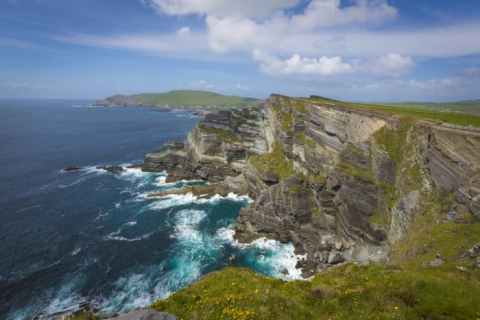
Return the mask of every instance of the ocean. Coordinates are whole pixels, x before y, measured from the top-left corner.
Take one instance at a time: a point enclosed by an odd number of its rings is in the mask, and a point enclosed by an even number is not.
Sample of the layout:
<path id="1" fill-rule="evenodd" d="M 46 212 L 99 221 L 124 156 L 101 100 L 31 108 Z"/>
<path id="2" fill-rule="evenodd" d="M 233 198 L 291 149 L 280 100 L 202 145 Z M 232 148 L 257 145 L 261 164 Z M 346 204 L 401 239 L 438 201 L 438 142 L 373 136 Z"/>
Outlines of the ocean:
<path id="1" fill-rule="evenodd" d="M 167 297 L 207 273 L 230 265 L 248 267 L 263 274 L 288 280 L 300 278 L 301 272 L 295 268 L 297 260 L 293 246 L 262 238 L 250 244 L 239 244 L 234 239 L 232 226 L 241 208 L 249 205 L 251 199 L 244 195 L 215 196 L 209 199 L 200 199 L 190 195 L 179 195 L 153 199 L 145 197 L 149 192 L 162 191 L 187 185 L 205 183 L 201 181 L 164 182 L 168 173 L 146 173 L 128 166 L 140 163 L 145 153 L 155 150 L 168 141 L 183 140 L 200 119 L 187 112 L 166 112 L 150 108 L 113 108 L 91 107 L 88 101 L 31 100 L 0 100 L 0 247 L 0 319 L 30 319 L 35 316 L 54 314 L 87 302 L 104 314 L 123 312 L 148 305 L 157 299 Z M 122 165 L 126 170 L 117 175 L 97 169 L 97 165 Z M 80 166 L 81 170 L 73 172 L 63 171 L 67 166 Z"/>

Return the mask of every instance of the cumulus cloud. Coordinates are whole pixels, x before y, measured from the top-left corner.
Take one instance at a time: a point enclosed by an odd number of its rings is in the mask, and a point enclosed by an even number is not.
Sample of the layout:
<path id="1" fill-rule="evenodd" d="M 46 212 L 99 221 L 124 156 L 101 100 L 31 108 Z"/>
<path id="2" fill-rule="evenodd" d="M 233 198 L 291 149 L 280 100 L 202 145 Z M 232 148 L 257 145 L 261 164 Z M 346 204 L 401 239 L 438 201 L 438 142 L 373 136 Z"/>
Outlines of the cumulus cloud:
<path id="1" fill-rule="evenodd" d="M 340 0 L 312 0 L 303 12 L 292 16 L 281 14 L 274 15 L 262 21 L 236 16 L 224 16 L 208 15 L 206 19 L 209 42 L 213 50 L 224 52 L 235 50 L 249 50 L 256 49 L 276 51 L 284 50 L 293 47 L 289 44 L 294 44 L 309 51 L 312 47 L 321 47 L 328 42 L 338 41 L 339 37 L 330 30 L 321 32 L 320 28 L 339 26 L 351 26 L 357 24 L 364 24 L 379 23 L 396 17 L 398 11 L 384 0 L 355 0 L 351 6 L 342 7 Z"/>
<path id="2" fill-rule="evenodd" d="M 267 73 L 277 75 L 277 74 L 286 75 L 296 74 L 329 76 L 351 72 L 353 69 L 351 65 L 347 63 L 345 63 L 341 57 L 327 57 L 323 56 L 318 58 L 310 58 L 302 57 L 298 54 L 294 54 L 289 59 L 282 60 L 256 50 L 254 53 L 254 59 L 260 63 L 261 69 Z"/>
<path id="3" fill-rule="evenodd" d="M 314 0 L 309 3 L 303 14 L 297 15 L 292 18 L 292 22 L 293 26 L 303 29 L 312 29 L 318 27 L 355 24 L 356 23 L 380 23 L 395 18 L 398 13 L 397 9 L 384 0 L 355 0 L 351 6 L 341 7 L 341 0 Z"/>
<path id="4" fill-rule="evenodd" d="M 297 4 L 300 0 L 272 0 L 268 1 L 262 0 L 203 0 L 144 0 L 160 12 L 169 15 L 189 15 L 196 14 L 200 15 L 229 16 L 259 18 L 268 16 L 277 11 L 291 7 Z"/>
<path id="5" fill-rule="evenodd" d="M 188 56 L 199 59 L 225 59 L 240 57 L 253 60 L 261 70 L 270 74 L 331 76 L 341 74 L 350 74 L 380 77 L 398 77 L 403 76 L 414 69 L 416 60 L 428 58 L 444 58 L 480 54 L 480 42 L 471 40 L 480 38 L 480 22 L 469 22 L 439 26 L 408 29 L 391 28 L 379 25 L 397 18 L 399 13 L 390 0 L 352 0 L 348 1 L 334 0 L 243 0 L 143 0 L 163 14 L 181 16 L 200 15 L 205 24 L 203 28 L 191 29 L 188 25 L 168 34 L 126 34 L 102 36 L 85 34 L 56 37 L 57 40 L 84 45 L 134 50 L 155 54 L 163 54 L 179 57 Z"/>
<path id="6" fill-rule="evenodd" d="M 444 78 L 424 80 L 417 80 L 413 79 L 405 82 L 409 86 L 424 90 L 439 90 L 450 89 L 454 88 L 461 87 L 464 82 L 463 78 L 457 77 L 452 77 L 450 78 Z"/>
<path id="7" fill-rule="evenodd" d="M 382 56 L 370 63 L 369 67 L 372 72 L 378 74 L 392 76 L 399 76 L 405 74 L 413 68 L 415 64 L 413 58 L 409 56 L 405 56 L 395 53 L 389 53 L 389 54 Z"/>

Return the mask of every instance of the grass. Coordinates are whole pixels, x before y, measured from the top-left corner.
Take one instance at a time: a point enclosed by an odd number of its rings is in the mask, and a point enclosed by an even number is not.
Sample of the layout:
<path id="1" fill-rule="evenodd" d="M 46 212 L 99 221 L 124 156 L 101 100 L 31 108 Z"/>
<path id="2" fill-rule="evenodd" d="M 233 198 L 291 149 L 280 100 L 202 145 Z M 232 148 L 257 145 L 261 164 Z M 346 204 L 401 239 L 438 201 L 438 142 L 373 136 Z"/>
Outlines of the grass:
<path id="1" fill-rule="evenodd" d="M 202 124 L 201 124 L 197 127 L 202 131 L 209 134 L 214 134 L 220 139 L 223 141 L 230 143 L 234 143 L 239 142 L 239 140 L 237 136 L 232 132 L 228 130 L 218 128 L 208 127 Z"/>
<path id="2" fill-rule="evenodd" d="M 295 174 L 292 161 L 288 160 L 284 153 L 283 146 L 279 142 L 275 142 L 272 152 L 262 155 L 257 155 L 249 157 L 249 161 L 260 173 L 269 173 L 277 175 L 280 180 L 283 180 Z"/>
<path id="3" fill-rule="evenodd" d="M 417 108 L 425 109 L 433 111 L 442 111 L 459 112 L 471 114 L 476 115 L 480 115 L 480 100 L 468 100 L 470 101 L 447 102 L 442 103 L 420 102 L 413 102 L 391 103 L 385 103 L 385 105 L 396 107 Z"/>
<path id="4" fill-rule="evenodd" d="M 248 98 L 236 96 L 227 96 L 207 91 L 185 90 L 177 90 L 164 93 L 147 93 L 132 96 L 139 102 L 145 105 L 159 106 L 182 107 L 197 106 L 206 107 L 210 106 L 225 107 L 243 107 L 257 104 L 258 100 L 252 98 Z"/>
<path id="5" fill-rule="evenodd" d="M 392 105 L 368 104 L 346 102 L 318 97 L 312 97 L 306 100 L 313 103 L 357 109 L 362 109 L 382 113 L 404 117 L 416 120 L 428 120 L 436 122 L 445 123 L 462 126 L 467 126 L 480 127 L 480 115 L 475 115 L 464 113 L 447 111 L 422 107 L 414 104 Z"/>
<path id="6" fill-rule="evenodd" d="M 396 244 L 392 249 L 392 261 L 409 265 L 417 268 L 434 259 L 436 254 L 440 254 L 445 261 L 443 268 L 449 270 L 454 269 L 459 265 L 469 264 L 469 261 L 462 259 L 462 255 L 476 243 L 480 243 L 480 223 L 475 223 L 471 214 L 467 212 L 458 212 L 460 222 L 450 221 L 446 219 L 447 213 L 451 208 L 453 195 L 445 194 L 433 193 L 423 198 L 423 204 L 421 212 L 415 216 L 415 220 L 410 225 L 406 238 Z"/>
<path id="7" fill-rule="evenodd" d="M 316 319 L 320 320 L 375 319 L 419 320 L 480 319 L 480 290 L 478 274 L 468 274 L 453 271 L 448 273 L 428 268 L 415 270 L 377 265 L 363 266 L 350 264 L 329 270 L 314 277 L 312 281 L 299 281 L 287 282 L 262 276 L 246 269 L 228 268 L 210 274 L 191 286 L 178 292 L 166 300 L 157 301 L 153 306 L 155 309 L 175 314 L 179 319 L 198 320 L 222 319 L 227 320 L 259 320 Z"/>
<path id="8" fill-rule="evenodd" d="M 419 213 L 409 229 L 406 239 L 394 244 L 390 264 L 357 265 L 352 263 L 333 268 L 318 274 L 309 281 L 299 281 L 287 282 L 262 276 L 250 270 L 238 268 L 228 268 L 209 274 L 196 283 L 164 300 L 156 301 L 153 308 L 174 314 L 180 319 L 205 320 L 215 319 L 236 320 L 280 320 L 295 319 L 330 320 L 369 319 L 414 320 L 480 320 L 480 270 L 472 265 L 473 261 L 463 255 L 467 250 L 480 241 L 480 223 L 474 223 L 469 213 L 460 213 L 461 221 L 453 222 L 445 219 L 452 202 L 452 195 L 432 193 L 429 198 L 424 199 L 423 211 Z M 445 262 L 442 266 L 433 268 L 428 265 L 439 253 Z"/>

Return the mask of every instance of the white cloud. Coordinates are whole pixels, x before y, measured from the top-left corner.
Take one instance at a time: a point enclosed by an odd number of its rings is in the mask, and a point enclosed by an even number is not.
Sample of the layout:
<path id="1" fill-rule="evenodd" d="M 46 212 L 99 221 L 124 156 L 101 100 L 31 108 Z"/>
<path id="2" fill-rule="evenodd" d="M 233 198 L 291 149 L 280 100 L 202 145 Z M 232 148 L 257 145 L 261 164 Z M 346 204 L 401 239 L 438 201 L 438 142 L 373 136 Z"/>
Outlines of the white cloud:
<path id="1" fill-rule="evenodd" d="M 99 47 L 121 49 L 126 49 L 140 51 L 152 54 L 172 54 L 185 53 L 194 51 L 197 53 L 204 52 L 209 50 L 207 43 L 206 34 L 193 32 L 187 27 L 182 27 L 174 33 L 168 34 L 138 34 L 124 35 L 102 36 L 97 36 L 81 34 L 54 37 L 54 39 L 64 42 L 81 45 Z"/>
<path id="2" fill-rule="evenodd" d="M 364 24 L 379 23 L 396 17 L 398 11 L 384 0 L 355 0 L 351 6 L 341 7 L 340 0 L 312 0 L 303 12 L 290 17 L 284 14 L 276 14 L 265 20 L 259 21 L 240 16 L 218 16 L 213 14 L 206 16 L 207 30 L 210 45 L 214 51 L 225 52 L 239 50 L 249 51 L 255 49 L 273 52 L 277 51 L 300 50 L 317 51 L 314 47 L 321 47 L 333 41 L 338 41 L 339 37 L 331 29 L 324 31 L 318 28 L 341 26 L 350 26 L 358 24 Z"/>
<path id="3" fill-rule="evenodd" d="M 406 73 L 412 69 L 415 65 L 413 58 L 409 56 L 405 56 L 395 53 L 389 53 L 389 54 L 382 56 L 377 59 L 373 60 L 367 67 L 373 73 L 382 75 L 393 76 L 400 76 Z"/>
<path id="4" fill-rule="evenodd" d="M 282 60 L 256 50 L 254 53 L 254 59 L 260 63 L 261 69 L 267 73 L 275 75 L 277 74 L 290 75 L 298 74 L 309 75 L 329 76 L 346 73 L 353 71 L 353 67 L 349 64 L 344 62 L 341 57 L 327 57 L 323 56 L 318 58 L 310 58 L 302 57 L 298 54 L 294 54 L 289 59 Z"/>
<path id="5" fill-rule="evenodd" d="M 57 37 L 56 39 L 71 43 L 109 48 L 136 50 L 146 53 L 185 57 L 202 60 L 235 59 L 253 59 L 262 71 L 274 75 L 307 75 L 323 77 L 345 74 L 355 74 L 356 79 L 362 76 L 373 77 L 402 77 L 415 68 L 415 61 L 425 58 L 444 58 L 480 54 L 480 42 L 471 40 L 480 38 L 480 22 L 453 24 L 433 27 L 393 29 L 386 27 L 378 28 L 379 24 L 387 22 L 398 17 L 399 13 L 389 0 L 312 0 L 308 3 L 304 0 L 227 0 L 145 0 L 163 14 L 182 16 L 194 14 L 202 16 L 206 25 L 202 31 L 193 30 L 187 25 L 173 32 L 165 34 L 126 34 L 103 36 L 79 35 Z M 284 11 L 301 2 L 307 4 L 303 11 L 294 13 Z M 464 75 L 476 75 L 475 71 L 465 71 Z"/>
<path id="6" fill-rule="evenodd" d="M 409 80 L 405 82 L 407 85 L 418 89 L 427 90 L 440 90 L 456 88 L 461 87 L 465 81 L 461 78 L 457 77 L 452 77 L 450 78 L 444 78 L 424 80 Z"/>
<path id="7" fill-rule="evenodd" d="M 304 14 L 297 15 L 292 18 L 292 22 L 293 26 L 305 29 L 312 29 L 318 27 L 345 25 L 360 23 L 365 23 L 369 24 L 376 23 L 380 23 L 396 17 L 398 13 L 396 8 L 390 5 L 384 0 L 355 0 L 351 6 L 341 7 L 341 0 L 312 0 L 305 10 Z"/>
<path id="8" fill-rule="evenodd" d="M 160 12 L 169 15 L 189 15 L 196 14 L 201 15 L 228 16 L 260 18 L 268 16 L 277 11 L 291 7 L 297 4 L 300 0 L 272 0 L 268 1 L 262 0 L 145 0 Z"/>

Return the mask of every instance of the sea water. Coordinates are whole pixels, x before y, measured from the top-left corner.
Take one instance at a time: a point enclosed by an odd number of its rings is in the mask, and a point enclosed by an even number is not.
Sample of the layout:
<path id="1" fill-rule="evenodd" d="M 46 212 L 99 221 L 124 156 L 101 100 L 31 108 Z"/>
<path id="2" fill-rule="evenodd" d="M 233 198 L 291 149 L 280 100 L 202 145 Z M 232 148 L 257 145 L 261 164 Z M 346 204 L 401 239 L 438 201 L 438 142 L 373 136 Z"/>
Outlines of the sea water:
<path id="1" fill-rule="evenodd" d="M 38 314 L 53 314 L 87 302 L 105 313 L 122 312 L 149 305 L 157 299 L 167 297 L 207 273 L 229 265 L 246 266 L 264 274 L 289 280 L 300 278 L 301 274 L 295 266 L 299 257 L 295 256 L 293 246 L 262 238 L 250 244 L 239 244 L 234 239 L 233 225 L 240 209 L 252 202 L 247 196 L 232 194 L 222 197 L 199 198 L 190 194 L 150 198 L 148 193 L 204 183 L 200 181 L 165 182 L 168 173 L 146 173 L 128 166 L 141 162 L 144 154 L 171 140 L 183 140 L 200 119 L 186 112 L 167 112 L 146 108 L 91 108 L 88 101 L 33 100 L 10 101 L 2 100 L 0 107 L 0 319 L 29 319 Z M 122 174 L 115 175 L 96 167 L 108 164 L 122 165 L 125 169 Z M 81 171 L 64 172 L 66 166 L 81 166 Z"/>

